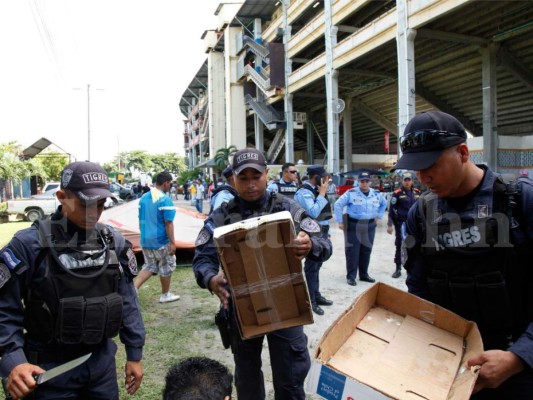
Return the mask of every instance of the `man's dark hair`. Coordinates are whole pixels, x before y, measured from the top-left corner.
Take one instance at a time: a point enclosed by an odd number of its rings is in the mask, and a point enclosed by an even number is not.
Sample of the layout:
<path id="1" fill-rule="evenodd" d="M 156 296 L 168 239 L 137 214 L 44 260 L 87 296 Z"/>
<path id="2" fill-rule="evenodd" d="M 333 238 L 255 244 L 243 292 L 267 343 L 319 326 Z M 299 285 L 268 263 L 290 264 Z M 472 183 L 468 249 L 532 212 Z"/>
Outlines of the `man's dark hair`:
<path id="1" fill-rule="evenodd" d="M 165 171 L 164 172 L 160 172 L 156 177 L 156 183 L 157 185 L 161 185 L 167 182 L 172 181 L 172 176 L 169 172 Z"/>
<path id="2" fill-rule="evenodd" d="M 165 379 L 166 382 L 163 394 L 163 400 L 222 400 L 227 396 L 231 396 L 233 376 L 226 367 L 219 362 L 205 357 L 191 357 L 174 364 L 169 370 Z"/>
<path id="3" fill-rule="evenodd" d="M 282 172 L 286 172 L 289 168 L 290 167 L 295 166 L 295 164 L 293 163 L 284 163 L 282 166 Z"/>

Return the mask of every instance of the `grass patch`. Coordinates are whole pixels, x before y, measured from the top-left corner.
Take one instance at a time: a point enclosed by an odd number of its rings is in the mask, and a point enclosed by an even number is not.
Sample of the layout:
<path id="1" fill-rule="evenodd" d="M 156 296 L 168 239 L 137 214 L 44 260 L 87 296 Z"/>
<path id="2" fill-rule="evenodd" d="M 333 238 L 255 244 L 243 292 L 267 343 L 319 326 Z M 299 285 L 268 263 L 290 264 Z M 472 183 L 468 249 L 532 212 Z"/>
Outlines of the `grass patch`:
<path id="1" fill-rule="evenodd" d="M 141 386 L 135 397 L 145 400 L 152 400 L 161 399 L 165 375 L 171 365 L 180 359 L 192 356 L 207 356 L 218 360 L 232 369 L 232 359 L 231 350 L 224 351 L 214 321 L 214 314 L 218 308 L 219 300 L 208 291 L 197 286 L 192 270 L 189 266 L 177 268 L 172 277 L 171 290 L 182 297 L 179 301 L 163 304 L 158 303 L 160 292 L 160 283 L 158 277 L 153 277 L 140 288 L 139 294 L 146 331 L 146 341 L 143 353 L 144 378 Z M 124 389 L 123 370 L 125 363 L 125 354 L 124 347 L 117 338 L 117 342 L 119 349 L 117 353 L 117 373 L 119 377 L 120 399 L 132 399 Z"/>
<path id="2" fill-rule="evenodd" d="M 0 248 L 4 247 L 12 238 L 15 233 L 20 230 L 31 226 L 31 222 L 27 221 L 18 221 L 14 222 L 0 223 Z"/>

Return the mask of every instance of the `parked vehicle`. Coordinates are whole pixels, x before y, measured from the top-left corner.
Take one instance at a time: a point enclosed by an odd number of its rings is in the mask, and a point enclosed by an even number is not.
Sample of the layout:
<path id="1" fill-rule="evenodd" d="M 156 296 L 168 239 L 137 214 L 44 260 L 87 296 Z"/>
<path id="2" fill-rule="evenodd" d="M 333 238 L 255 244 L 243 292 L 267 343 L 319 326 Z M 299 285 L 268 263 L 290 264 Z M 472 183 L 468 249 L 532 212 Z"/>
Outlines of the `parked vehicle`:
<path id="1" fill-rule="evenodd" d="M 51 190 L 55 189 L 59 189 L 60 187 L 60 183 L 58 182 L 48 182 L 50 183 L 46 183 L 43 188 L 42 191 L 44 193 Z"/>
<path id="2" fill-rule="evenodd" d="M 129 200 L 133 199 L 133 194 L 134 196 L 133 190 L 122 185 L 117 183 L 111 182 L 110 185 L 110 189 L 109 189 L 116 197 L 121 199 L 124 200 Z"/>
<path id="3" fill-rule="evenodd" d="M 29 199 L 12 200 L 8 200 L 7 205 L 7 210 L 8 214 L 12 214 L 20 216 L 29 221 L 32 222 L 50 214 L 54 213 L 60 203 L 56 196 L 56 192 L 60 189 L 57 187 L 42 194 L 33 196 Z"/>

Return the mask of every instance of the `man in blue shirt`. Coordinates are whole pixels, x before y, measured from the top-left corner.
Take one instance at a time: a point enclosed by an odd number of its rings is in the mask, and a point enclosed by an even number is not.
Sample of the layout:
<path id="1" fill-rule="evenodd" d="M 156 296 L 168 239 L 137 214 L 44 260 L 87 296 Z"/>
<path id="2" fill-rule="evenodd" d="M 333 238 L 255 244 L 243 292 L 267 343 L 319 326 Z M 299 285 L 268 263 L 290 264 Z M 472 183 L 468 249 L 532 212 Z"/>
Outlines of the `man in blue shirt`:
<path id="1" fill-rule="evenodd" d="M 345 241 L 345 250 L 347 274 L 347 283 L 352 286 L 356 286 L 356 280 L 357 270 L 359 270 L 359 280 L 372 283 L 376 281 L 368 275 L 368 268 L 373 244 L 375 236 L 376 222 L 377 219 L 382 219 L 386 206 L 386 200 L 380 193 L 373 190 L 370 186 L 370 176 L 368 172 L 362 172 L 358 178 L 358 187 L 349 190 L 342 195 L 334 205 L 335 217 L 340 229 L 344 231 Z M 346 214 L 343 219 L 343 210 L 346 206 Z"/>
<path id="2" fill-rule="evenodd" d="M 294 198 L 295 193 L 298 189 L 298 171 L 293 163 L 286 163 L 282 165 L 282 175 L 280 180 L 272 182 L 267 188 L 268 191 L 272 193 L 279 193 L 290 198 Z"/>
<path id="3" fill-rule="evenodd" d="M 145 262 L 141 271 L 135 281 L 135 286 L 138 290 L 145 281 L 153 275 L 159 274 L 162 291 L 159 302 L 164 303 L 179 300 L 179 296 L 170 292 L 171 276 L 176 267 L 174 231 L 174 226 L 173 222 L 176 212 L 174 204 L 167 194 L 171 186 L 172 180 L 171 174 L 167 172 L 162 172 L 157 175 L 155 188 L 142 196 L 139 202 L 139 216 L 141 244 Z"/>
<path id="4" fill-rule="evenodd" d="M 410 210 L 405 224 L 407 236 L 404 240 L 407 276 L 406 282 L 409 292 L 446 308 L 478 324 L 485 350 L 467 360 L 467 367 L 480 366 L 472 399 L 533 399 L 533 276 L 531 270 L 533 254 L 533 183 L 530 179 L 501 176 L 483 165 L 475 165 L 470 159 L 466 130 L 455 117 L 439 111 L 419 113 L 407 124 L 400 144 L 403 154 L 394 168 L 415 170 L 420 182 L 428 187 L 429 191 L 422 195 Z"/>
<path id="5" fill-rule="evenodd" d="M 329 227 L 329 221 L 332 217 L 331 208 L 326 193 L 328 187 L 327 182 L 327 173 L 322 165 L 313 165 L 307 168 L 307 174 L 309 178 L 296 193 L 294 198 L 307 212 L 312 218 L 316 219 L 321 227 L 321 235 L 324 239 L 328 239 Z M 304 270 L 309 291 L 313 311 L 319 315 L 324 315 L 324 310 L 319 306 L 329 306 L 334 303 L 321 295 L 319 288 L 319 272 L 323 262 L 306 259 L 304 266 Z"/>

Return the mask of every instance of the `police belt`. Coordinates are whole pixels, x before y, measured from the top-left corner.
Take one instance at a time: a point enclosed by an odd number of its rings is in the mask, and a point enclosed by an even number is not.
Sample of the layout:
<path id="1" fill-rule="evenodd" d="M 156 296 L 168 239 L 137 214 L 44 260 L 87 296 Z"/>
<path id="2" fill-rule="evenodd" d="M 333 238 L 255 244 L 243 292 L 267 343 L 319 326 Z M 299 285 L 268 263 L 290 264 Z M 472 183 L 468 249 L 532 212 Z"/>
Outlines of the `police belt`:
<path id="1" fill-rule="evenodd" d="M 40 351 L 30 349 L 25 346 L 24 352 L 29 363 L 37 365 L 48 363 L 64 363 L 94 351 L 99 347 L 105 346 L 106 342 L 96 345 L 72 346 L 60 346 L 51 348 Z"/>
<path id="2" fill-rule="evenodd" d="M 374 221 L 374 219 L 357 219 L 349 217 L 348 216 L 348 220 L 352 222 L 359 223 L 369 223 Z"/>

